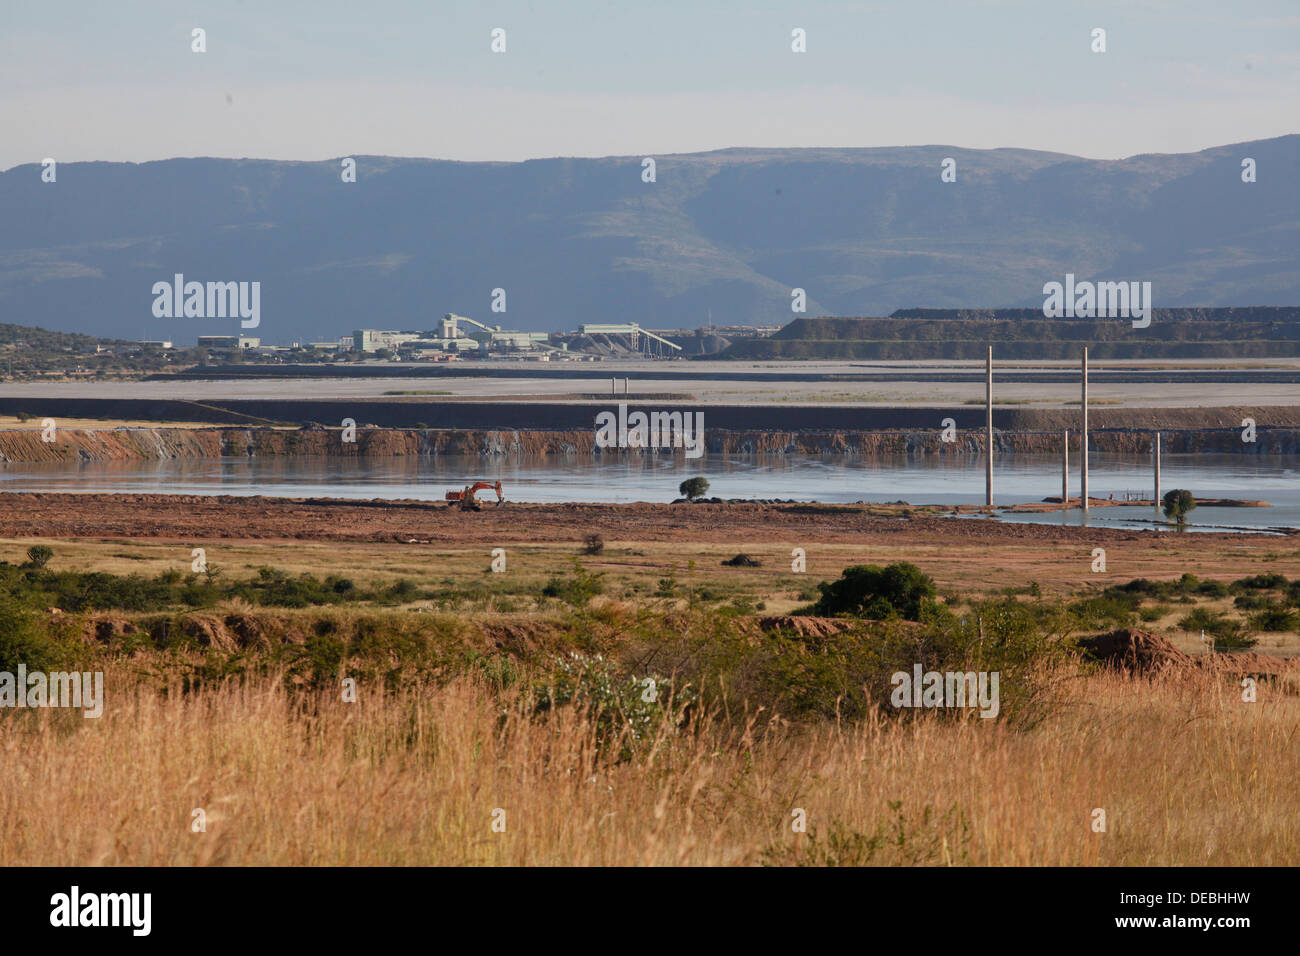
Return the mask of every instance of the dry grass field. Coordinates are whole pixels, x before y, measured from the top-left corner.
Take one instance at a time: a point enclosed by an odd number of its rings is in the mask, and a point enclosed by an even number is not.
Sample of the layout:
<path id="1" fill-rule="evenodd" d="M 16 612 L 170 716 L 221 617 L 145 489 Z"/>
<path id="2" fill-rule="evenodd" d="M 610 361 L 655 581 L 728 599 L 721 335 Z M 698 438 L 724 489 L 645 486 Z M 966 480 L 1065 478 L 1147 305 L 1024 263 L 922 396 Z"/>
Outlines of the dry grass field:
<path id="1" fill-rule="evenodd" d="M 102 718 L 65 710 L 0 710 L 0 864 L 75 865 L 1289 865 L 1299 853 L 1300 689 L 1295 671 L 1260 680 L 1249 703 L 1235 677 L 1192 668 L 1143 678 L 1094 669 L 1072 660 L 1028 661 L 1020 681 L 1050 691 L 1050 705 L 995 718 L 848 705 L 861 691 L 822 666 L 847 636 L 783 637 L 739 629 L 738 656 L 721 675 L 743 682 L 709 698 L 667 700 L 638 731 L 594 702 L 537 707 L 548 633 L 628 661 L 650 652 L 664 622 L 751 621 L 801 608 L 848 564 L 911 561 L 933 577 L 939 598 L 956 614 L 971 615 L 988 600 L 1068 604 L 1137 577 L 1173 582 L 1190 570 L 1204 580 L 1300 571 L 1293 540 L 1187 535 L 1152 542 L 1111 541 L 1108 573 L 1093 575 L 1084 543 L 1042 538 L 941 541 L 900 531 L 808 546 L 808 573 L 792 574 L 788 544 L 729 541 L 607 541 L 596 555 L 569 541 L 508 546 L 509 572 L 492 574 L 485 544 L 228 540 L 208 543 L 217 582 L 254 578 L 266 567 L 288 576 L 338 574 L 375 591 L 404 578 L 427 590 L 399 599 L 340 607 L 262 607 L 238 598 L 164 618 L 253 619 L 296 636 L 286 652 L 324 654 L 325 681 L 290 680 L 263 644 L 217 651 L 214 646 L 141 644 L 162 619 L 155 611 L 113 611 L 109 617 L 140 625 L 135 640 L 101 659 L 109 690 Z M 20 538 L 0 542 L 11 582 L 33 544 L 51 547 L 50 569 L 147 578 L 189 568 L 191 541 L 150 539 Z M 1192 655 L 1207 649 L 1176 626 L 1187 605 L 1156 603 L 1144 624 Z M 813 704 L 793 713 L 780 695 L 745 697 L 759 663 Z M 599 595 L 565 603 L 544 595 L 547 586 L 573 578 L 576 562 L 603 582 Z M 445 642 L 426 669 L 393 680 L 406 646 L 426 632 Z M 363 651 L 378 661 L 346 702 L 338 680 Z M 1297 633 L 1261 634 L 1255 650 L 1284 657 L 1300 652 Z M 696 635 L 656 663 L 674 673 L 713 639 Z M 1232 598 L 1197 595 L 1195 606 L 1230 613 Z M 759 567 L 723 566 L 738 551 L 754 556 Z M 470 634 L 504 633 L 495 644 Z"/>
<path id="2" fill-rule="evenodd" d="M 1068 699 L 1050 719 L 1029 730 L 977 718 L 963 721 L 869 719 L 807 726 L 768 722 L 763 730 L 702 715 L 681 729 L 666 722 L 636 757 L 619 763 L 604 758 L 591 715 L 560 708 L 539 719 L 472 680 L 392 691 L 367 690 L 351 705 L 332 694 L 303 701 L 271 679 L 189 695 L 136 690 L 94 721 L 63 713 L 29 713 L 0 738 L 7 785 L 0 790 L 0 863 L 103 865 L 360 865 L 364 864 L 649 865 L 1290 865 L 1298 854 L 1300 697 L 1267 688 L 1249 705 L 1229 686 L 1198 676 L 1157 683 L 1096 675 L 1068 681 Z M 806 833 L 793 830 L 800 809 L 806 814 Z M 1105 811 L 1105 832 L 1094 830 L 1098 809 Z"/>

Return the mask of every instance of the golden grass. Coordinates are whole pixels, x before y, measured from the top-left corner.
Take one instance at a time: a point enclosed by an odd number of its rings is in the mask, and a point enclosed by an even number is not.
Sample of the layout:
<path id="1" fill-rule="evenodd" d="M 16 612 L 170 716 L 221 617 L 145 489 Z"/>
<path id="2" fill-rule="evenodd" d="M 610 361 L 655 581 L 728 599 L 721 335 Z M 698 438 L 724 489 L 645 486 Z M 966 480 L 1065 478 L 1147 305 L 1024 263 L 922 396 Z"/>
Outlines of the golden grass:
<path id="1" fill-rule="evenodd" d="M 662 735 L 645 755 L 615 766 L 599 758 L 593 725 L 581 714 L 566 708 L 535 718 L 469 679 L 439 689 L 408 687 L 389 694 L 362 687 L 359 703 L 295 697 L 270 680 L 187 695 L 149 690 L 124 669 L 107 675 L 108 703 L 99 721 L 64 712 L 0 712 L 0 755 L 7 779 L 0 791 L 0 864 L 76 865 L 329 864 L 753 864 L 763 862 L 1033 865 L 1289 865 L 1299 855 L 1300 699 L 1261 684 L 1258 703 L 1242 703 L 1234 686 L 1199 675 L 1155 683 L 1104 676 L 1067 679 L 1067 705 L 1031 730 L 1000 722 L 870 719 L 859 724 L 804 727 L 702 718 L 692 732 Z M 809 833 L 796 835 L 790 827 L 794 809 L 806 810 Z M 192 809 L 206 810 L 207 832 L 191 832 Z M 1106 810 L 1106 833 L 1092 831 L 1093 809 Z M 492 831 L 496 809 L 505 810 L 505 832 Z"/>

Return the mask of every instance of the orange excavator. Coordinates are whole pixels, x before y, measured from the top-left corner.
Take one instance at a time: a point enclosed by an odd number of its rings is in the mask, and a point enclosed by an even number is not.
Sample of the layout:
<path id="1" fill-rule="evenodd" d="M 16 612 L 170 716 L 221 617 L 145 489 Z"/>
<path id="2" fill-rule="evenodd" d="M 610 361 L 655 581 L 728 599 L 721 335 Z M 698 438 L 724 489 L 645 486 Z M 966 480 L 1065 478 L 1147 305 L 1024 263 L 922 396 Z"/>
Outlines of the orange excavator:
<path id="1" fill-rule="evenodd" d="M 481 510 L 482 504 L 476 496 L 478 491 L 493 490 L 497 496 L 497 505 L 501 507 L 505 502 L 501 482 L 476 481 L 459 491 L 453 490 L 446 493 L 445 497 L 451 506 L 458 507 L 464 511 L 472 510 L 476 511 Z"/>

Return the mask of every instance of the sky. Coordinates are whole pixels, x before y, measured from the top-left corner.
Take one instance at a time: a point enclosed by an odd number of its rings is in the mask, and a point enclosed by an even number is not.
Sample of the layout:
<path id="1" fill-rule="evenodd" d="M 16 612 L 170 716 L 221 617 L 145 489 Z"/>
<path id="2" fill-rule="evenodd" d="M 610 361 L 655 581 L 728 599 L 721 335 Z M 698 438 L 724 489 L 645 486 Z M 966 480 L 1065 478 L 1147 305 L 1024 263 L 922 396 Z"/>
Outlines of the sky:
<path id="1" fill-rule="evenodd" d="M 1021 147 L 1110 160 L 1143 153 L 1183 152 L 1297 132 L 1300 101 L 1300 1 L 1274 0 L 1232 4 L 1217 0 L 901 0 L 897 2 L 656 0 L 364 0 L 80 0 L 0 1 L 0 169 L 43 161 L 148 161 L 182 156 L 314 160 L 353 155 L 387 155 L 504 162 L 555 156 L 660 155 L 735 147 L 857 147 L 943 144 L 971 148 Z M 792 29 L 806 30 L 806 53 L 791 52 Z M 190 50 L 195 27 L 206 30 L 206 53 Z M 1094 28 L 1106 30 L 1106 53 L 1092 52 Z M 493 29 L 505 29 L 505 53 L 491 52 Z"/>

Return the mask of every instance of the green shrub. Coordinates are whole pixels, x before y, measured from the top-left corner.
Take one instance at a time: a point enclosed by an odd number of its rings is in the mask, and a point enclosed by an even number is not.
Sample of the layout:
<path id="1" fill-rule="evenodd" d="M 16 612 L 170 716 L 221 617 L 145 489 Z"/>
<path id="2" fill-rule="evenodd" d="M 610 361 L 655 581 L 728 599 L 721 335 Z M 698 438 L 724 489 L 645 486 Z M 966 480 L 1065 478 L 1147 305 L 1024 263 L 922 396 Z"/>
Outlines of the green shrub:
<path id="1" fill-rule="evenodd" d="M 620 759 L 628 759 L 652 739 L 661 728 L 680 726 L 697 696 L 689 687 L 675 685 L 672 679 L 658 674 L 634 675 L 622 672 L 602 655 L 571 652 L 566 655 L 552 655 L 549 670 L 533 686 L 533 706 L 536 713 L 558 706 L 574 705 L 585 708 L 597 727 L 599 744 L 604 748 L 616 749 Z"/>
<path id="2" fill-rule="evenodd" d="M 1178 621 L 1178 626 L 1184 630 L 1193 632 L 1201 631 L 1213 638 L 1214 650 L 1219 651 L 1230 651 L 1253 647 L 1258 641 L 1248 636 L 1246 626 L 1243 622 L 1231 619 L 1219 612 L 1212 612 L 1205 608 L 1196 608 Z"/>
<path id="3" fill-rule="evenodd" d="M 9 598 L 0 598 L 0 671 L 16 674 L 18 665 L 23 664 L 30 671 L 48 671 L 66 669 L 76 662 L 79 657 L 80 644 L 59 633 L 59 627 L 38 620 L 34 612 Z"/>
<path id="4" fill-rule="evenodd" d="M 1267 632 L 1284 632 L 1300 630 L 1300 612 L 1279 606 L 1272 606 L 1250 616 L 1249 625 L 1253 630 Z"/>
<path id="5" fill-rule="evenodd" d="M 682 482 L 679 486 L 679 493 L 690 500 L 702 497 L 707 493 L 710 484 L 706 479 L 701 476 L 696 476 Z"/>
<path id="6" fill-rule="evenodd" d="M 406 603 L 416 599 L 419 594 L 419 590 L 413 582 L 405 579 L 399 579 L 386 589 L 386 595 L 395 603 Z"/>
<path id="7" fill-rule="evenodd" d="M 573 559 L 573 572 L 568 577 L 553 576 L 542 589 L 542 594 L 547 597 L 558 599 L 574 607 L 585 607 L 591 598 L 604 592 L 603 573 L 590 573 L 579 561 Z"/>
<path id="8" fill-rule="evenodd" d="M 1243 578 L 1233 583 L 1232 588 L 1238 590 L 1242 589 L 1249 590 L 1272 590 L 1285 588 L 1289 585 L 1287 580 L 1282 574 L 1272 573 L 1270 574 L 1260 574 Z"/>
<path id="9" fill-rule="evenodd" d="M 1108 589 L 1101 594 L 1078 600 L 1069 604 L 1069 609 L 1076 619 L 1081 628 L 1092 630 L 1130 626 L 1134 621 L 1141 599 L 1134 595 Z"/>
<path id="10" fill-rule="evenodd" d="M 1190 603 L 1190 595 L 1198 595 L 1216 597 L 1228 596 L 1229 588 L 1221 582 L 1210 580 L 1203 581 L 1193 574 L 1186 573 L 1176 582 L 1157 582 L 1142 578 L 1134 579 L 1122 585 L 1116 585 L 1106 589 L 1106 593 L 1144 598 L 1148 597 L 1166 600 L 1176 600 L 1183 599 L 1180 603 Z"/>
<path id="11" fill-rule="evenodd" d="M 1224 615 L 1199 606 L 1179 619 L 1177 623 L 1178 627 L 1187 631 L 1197 631 L 1204 630 L 1212 633 L 1214 628 L 1219 627 L 1225 619 Z"/>
<path id="12" fill-rule="evenodd" d="M 1174 489 L 1163 495 L 1162 509 L 1166 517 L 1181 525 L 1185 523 L 1187 514 L 1197 507 L 1196 500 L 1190 492 L 1184 489 Z"/>
<path id="13" fill-rule="evenodd" d="M 44 568 L 48 562 L 53 556 L 54 552 L 50 547 L 43 545 L 36 545 L 29 548 L 27 552 L 29 563 L 36 568 Z"/>
<path id="14" fill-rule="evenodd" d="M 920 620 L 922 603 L 937 594 L 933 580 L 910 562 L 896 562 L 883 567 L 875 565 L 856 565 L 843 569 L 840 580 L 818 584 L 821 597 L 812 608 L 813 613 L 824 615 L 853 615 L 878 620 L 896 616 L 912 621 Z"/>

